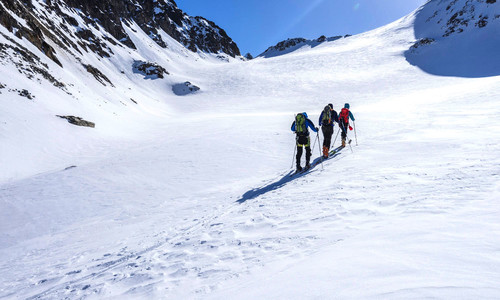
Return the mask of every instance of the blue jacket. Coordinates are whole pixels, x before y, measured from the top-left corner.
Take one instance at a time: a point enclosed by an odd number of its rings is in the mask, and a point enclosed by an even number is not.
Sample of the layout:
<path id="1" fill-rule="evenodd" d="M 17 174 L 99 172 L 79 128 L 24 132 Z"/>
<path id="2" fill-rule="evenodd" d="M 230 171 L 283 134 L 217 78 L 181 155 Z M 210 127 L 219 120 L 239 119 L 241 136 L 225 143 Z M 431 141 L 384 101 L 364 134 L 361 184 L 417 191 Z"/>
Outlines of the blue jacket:
<path id="1" fill-rule="evenodd" d="M 334 121 L 328 126 L 334 126 L 334 122 L 339 122 L 339 120 L 337 112 L 335 110 L 331 110 L 332 120 Z M 322 122 L 324 111 L 322 111 L 318 121 L 319 125 L 324 126 L 322 123 Z"/>
<path id="2" fill-rule="evenodd" d="M 303 112 L 305 113 L 301 113 L 306 117 L 306 129 L 307 127 L 311 128 L 312 131 L 317 132 L 319 132 L 318 131 L 312 121 L 308 118 L 307 113 Z M 296 130 L 296 123 L 295 121 L 292 123 L 291 130 L 295 132 Z"/>

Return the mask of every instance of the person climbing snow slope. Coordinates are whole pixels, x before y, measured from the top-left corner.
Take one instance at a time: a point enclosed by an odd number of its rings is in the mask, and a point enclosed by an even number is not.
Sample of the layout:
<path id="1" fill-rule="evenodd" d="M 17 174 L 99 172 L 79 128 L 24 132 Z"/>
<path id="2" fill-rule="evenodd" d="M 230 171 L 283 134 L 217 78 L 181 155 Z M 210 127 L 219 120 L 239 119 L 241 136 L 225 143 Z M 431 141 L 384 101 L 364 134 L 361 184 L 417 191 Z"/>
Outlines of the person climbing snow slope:
<path id="1" fill-rule="evenodd" d="M 306 150 L 306 162 L 305 169 L 310 168 L 310 161 L 311 153 L 310 142 L 310 138 L 309 134 L 308 127 L 315 132 L 318 132 L 318 128 L 314 124 L 308 117 L 306 112 L 297 114 L 293 123 L 290 129 L 296 133 L 296 143 L 297 147 L 296 162 L 296 168 L 298 173 L 304 169 L 301 166 L 301 158 L 303 150 L 303 146 Z"/>
<path id="2" fill-rule="evenodd" d="M 341 109 L 339 116 L 339 126 L 342 131 L 342 136 L 341 134 L 342 141 L 342 145 L 344 148 L 346 144 L 347 130 L 347 129 L 352 130 L 352 128 L 349 124 L 349 119 L 353 120 L 351 121 L 355 121 L 353 114 L 349 111 L 350 107 L 349 103 L 345 103 L 344 108 Z"/>
<path id="3" fill-rule="evenodd" d="M 320 115 L 319 119 L 319 123 L 321 127 L 324 139 L 323 144 L 323 157 L 324 159 L 328 158 L 330 146 L 331 146 L 331 139 L 334 132 L 334 126 L 335 122 L 339 122 L 338 114 L 333 108 L 333 104 L 330 103 L 324 108 Z"/>

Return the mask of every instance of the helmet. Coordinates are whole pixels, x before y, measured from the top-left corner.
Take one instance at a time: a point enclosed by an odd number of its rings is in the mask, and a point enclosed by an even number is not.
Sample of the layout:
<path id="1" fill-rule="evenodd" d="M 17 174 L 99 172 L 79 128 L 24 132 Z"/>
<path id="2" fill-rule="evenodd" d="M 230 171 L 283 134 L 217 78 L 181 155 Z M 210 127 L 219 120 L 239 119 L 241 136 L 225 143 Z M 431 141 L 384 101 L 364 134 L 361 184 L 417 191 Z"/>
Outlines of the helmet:
<path id="1" fill-rule="evenodd" d="M 345 108 L 349 109 L 350 107 L 349 103 L 345 103 L 344 108 Z"/>

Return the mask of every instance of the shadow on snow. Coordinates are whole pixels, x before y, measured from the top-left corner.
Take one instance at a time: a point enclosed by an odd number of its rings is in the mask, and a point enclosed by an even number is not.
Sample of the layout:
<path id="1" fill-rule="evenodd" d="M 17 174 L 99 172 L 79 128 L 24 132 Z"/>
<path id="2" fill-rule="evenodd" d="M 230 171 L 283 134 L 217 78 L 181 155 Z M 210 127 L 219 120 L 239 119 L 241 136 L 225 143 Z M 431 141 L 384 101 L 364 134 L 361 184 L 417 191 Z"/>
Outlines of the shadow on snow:
<path id="1" fill-rule="evenodd" d="M 322 163 L 322 158 L 318 156 L 312 163 L 310 168 L 306 171 L 296 174 L 292 171 L 287 172 L 283 177 L 276 181 L 268 184 L 264 186 L 250 190 L 244 193 L 241 198 L 236 201 L 237 203 L 241 204 L 245 202 L 256 198 L 267 193 L 278 189 L 282 187 L 287 184 L 287 183 L 302 177 L 313 171 L 316 168 Z M 339 155 L 340 151 L 327 158 L 331 159 Z"/>

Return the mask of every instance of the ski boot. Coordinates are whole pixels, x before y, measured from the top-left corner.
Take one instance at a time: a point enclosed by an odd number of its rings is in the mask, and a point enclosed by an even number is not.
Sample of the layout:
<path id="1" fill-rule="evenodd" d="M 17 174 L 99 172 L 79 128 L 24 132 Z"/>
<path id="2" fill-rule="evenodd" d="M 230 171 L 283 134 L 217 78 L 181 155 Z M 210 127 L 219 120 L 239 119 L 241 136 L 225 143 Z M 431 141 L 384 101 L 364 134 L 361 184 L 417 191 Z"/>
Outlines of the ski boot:
<path id="1" fill-rule="evenodd" d="M 324 146 L 323 147 L 323 159 L 328 159 L 329 154 L 329 150 L 328 147 Z"/>
<path id="2" fill-rule="evenodd" d="M 295 174 L 296 173 L 298 173 L 302 172 L 303 168 L 299 165 L 297 165 L 296 170 Z"/>

